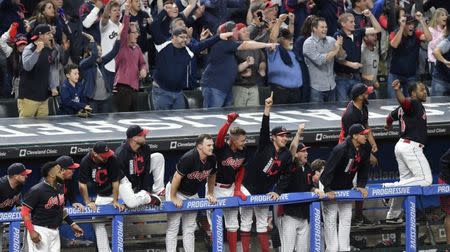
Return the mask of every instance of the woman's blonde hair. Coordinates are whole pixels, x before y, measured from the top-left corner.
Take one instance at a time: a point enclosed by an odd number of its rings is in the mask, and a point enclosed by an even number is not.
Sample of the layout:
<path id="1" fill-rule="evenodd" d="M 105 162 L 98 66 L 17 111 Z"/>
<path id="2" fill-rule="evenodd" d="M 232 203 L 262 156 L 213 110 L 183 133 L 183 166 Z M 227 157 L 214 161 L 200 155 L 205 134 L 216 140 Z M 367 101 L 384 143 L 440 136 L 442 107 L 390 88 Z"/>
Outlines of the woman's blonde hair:
<path id="1" fill-rule="evenodd" d="M 436 28 L 438 24 L 437 23 L 437 19 L 441 16 L 443 15 L 448 16 L 448 13 L 446 9 L 442 8 L 437 8 L 433 14 L 430 21 L 430 27 L 435 28 Z"/>

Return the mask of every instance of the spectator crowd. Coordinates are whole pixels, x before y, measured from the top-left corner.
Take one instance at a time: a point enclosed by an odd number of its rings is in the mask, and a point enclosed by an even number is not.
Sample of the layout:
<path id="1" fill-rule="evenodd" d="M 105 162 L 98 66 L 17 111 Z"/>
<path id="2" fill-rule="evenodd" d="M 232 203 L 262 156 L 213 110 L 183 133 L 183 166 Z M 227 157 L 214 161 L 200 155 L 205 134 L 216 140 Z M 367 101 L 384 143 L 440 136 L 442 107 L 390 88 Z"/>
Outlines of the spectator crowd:
<path id="1" fill-rule="evenodd" d="M 359 82 L 373 87 L 376 91 L 370 98 L 395 98 L 393 89 L 381 85 L 377 76 L 386 75 L 388 85 L 398 78 L 405 96 L 409 96 L 406 87 L 413 82 L 432 79 L 428 88 L 430 95 L 443 96 L 450 94 L 450 38 L 447 30 L 449 2 L 444 0 L 285 0 L 98 0 L 74 1 L 52 0 L 1 0 L 0 8 L 0 97 L 16 99 L 20 117 L 47 116 L 49 112 L 49 99 L 58 101 L 58 114 L 79 114 L 137 111 L 138 93 L 143 88 L 148 89 L 150 107 L 156 110 L 188 109 L 183 90 L 200 89 L 203 96 L 203 107 L 248 106 L 260 105 L 260 87 L 269 87 L 274 93 L 274 104 L 313 102 L 328 102 L 349 100 L 351 88 Z"/>

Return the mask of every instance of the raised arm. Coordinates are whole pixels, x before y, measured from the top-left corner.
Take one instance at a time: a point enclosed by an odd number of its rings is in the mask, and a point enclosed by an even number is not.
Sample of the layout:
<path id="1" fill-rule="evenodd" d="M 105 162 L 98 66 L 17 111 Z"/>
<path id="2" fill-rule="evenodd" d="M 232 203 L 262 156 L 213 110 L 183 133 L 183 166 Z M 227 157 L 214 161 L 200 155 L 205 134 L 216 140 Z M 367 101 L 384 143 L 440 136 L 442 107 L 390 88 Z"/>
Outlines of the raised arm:
<path id="1" fill-rule="evenodd" d="M 276 43 L 264 43 L 253 41 L 243 41 L 237 49 L 238 50 L 253 50 L 257 49 L 270 48 L 273 50 L 275 49 L 278 44 Z"/>
<path id="2" fill-rule="evenodd" d="M 392 84 L 392 88 L 394 89 L 397 100 L 402 107 L 402 108 L 406 110 L 410 108 L 411 103 L 409 99 L 405 97 L 401 89 L 401 84 L 399 80 L 394 80 Z"/>
<path id="3" fill-rule="evenodd" d="M 285 22 L 288 17 L 288 14 L 281 14 L 277 20 L 276 21 L 271 30 L 271 31 L 270 35 L 269 40 L 271 43 L 275 43 L 277 42 L 280 28 L 283 22 Z"/>
<path id="4" fill-rule="evenodd" d="M 270 110 L 273 104 L 273 92 L 271 92 L 271 96 L 266 99 L 265 102 L 264 112 L 262 121 L 261 125 L 259 143 L 259 148 L 261 148 L 262 149 L 265 145 L 270 144 L 270 135 L 269 122 Z"/>
<path id="5" fill-rule="evenodd" d="M 418 11 L 418 12 L 415 13 L 416 20 L 418 20 L 423 30 L 424 35 L 421 35 L 420 40 L 423 41 L 432 41 L 433 38 L 431 33 L 429 30 L 428 26 L 425 21 L 422 13 Z"/>
<path id="6" fill-rule="evenodd" d="M 82 22 L 84 28 L 90 28 L 96 21 L 98 17 L 98 15 L 100 11 L 103 6 L 103 2 L 101 0 L 97 0 L 95 4 L 95 6 L 87 15 L 83 15 L 82 18 L 83 21 Z"/>
<path id="7" fill-rule="evenodd" d="M 397 48 L 399 45 L 401 41 L 405 27 L 406 23 L 406 17 L 401 17 L 400 20 L 400 26 L 397 32 L 393 38 L 392 40 L 391 38 L 390 44 L 393 48 Z"/>
<path id="8" fill-rule="evenodd" d="M 188 4 L 185 9 L 184 9 L 182 13 L 184 16 L 184 17 L 188 18 L 189 17 L 196 6 L 197 2 L 197 0 L 189 0 Z"/>
<path id="9" fill-rule="evenodd" d="M 297 148 L 300 141 L 301 135 L 303 134 L 305 126 L 305 123 L 301 123 L 300 125 L 299 123 L 298 129 L 295 136 L 294 137 L 291 143 L 290 147 L 290 151 L 293 159 L 294 159 L 297 152 Z"/>
<path id="10" fill-rule="evenodd" d="M 227 134 L 228 130 L 231 125 L 239 116 L 236 112 L 232 112 L 234 113 L 229 113 L 227 116 L 227 122 L 223 124 L 218 133 L 217 138 L 215 143 L 215 147 L 219 149 L 223 148 L 225 145 L 225 138 Z"/>
<path id="11" fill-rule="evenodd" d="M 370 27 L 366 28 L 366 34 L 373 34 L 380 33 L 382 29 L 380 24 L 379 23 L 377 19 L 374 15 L 370 10 L 364 10 L 363 13 L 364 16 L 369 17 L 369 18 L 371 22 L 373 27 Z"/>

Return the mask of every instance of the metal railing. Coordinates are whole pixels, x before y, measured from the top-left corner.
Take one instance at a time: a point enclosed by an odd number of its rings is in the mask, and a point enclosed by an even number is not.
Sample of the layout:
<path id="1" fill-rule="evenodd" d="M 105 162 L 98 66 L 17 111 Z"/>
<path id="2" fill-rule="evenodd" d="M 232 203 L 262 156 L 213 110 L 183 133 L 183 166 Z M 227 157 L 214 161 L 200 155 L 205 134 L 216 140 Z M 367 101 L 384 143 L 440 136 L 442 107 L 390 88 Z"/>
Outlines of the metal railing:
<path id="1" fill-rule="evenodd" d="M 226 198 L 219 198 L 216 204 L 212 205 L 206 199 L 184 200 L 182 208 L 177 208 L 170 202 L 164 202 L 161 207 L 154 207 L 149 205 L 127 210 L 120 212 L 111 205 L 102 205 L 98 206 L 96 211 L 87 208 L 82 212 L 74 208 L 67 208 L 69 215 L 74 219 L 82 219 L 105 216 L 112 216 L 112 252 L 120 252 L 124 251 L 123 228 L 123 216 L 132 215 L 167 213 L 207 210 L 212 210 L 212 227 L 213 251 L 224 251 L 223 228 L 223 208 L 249 207 L 263 205 L 277 205 L 297 203 L 310 203 L 310 251 L 318 252 L 323 251 L 322 244 L 321 212 L 320 205 L 320 201 L 317 195 L 309 192 L 303 192 L 301 193 L 292 193 L 282 194 L 278 200 L 271 200 L 269 196 L 265 195 L 253 195 L 248 197 L 246 201 L 243 201 L 239 198 L 234 197 Z M 404 206 L 406 220 L 405 227 L 405 251 L 409 252 L 417 251 L 416 236 L 416 196 L 442 195 L 450 194 L 450 185 L 432 185 L 428 187 L 413 186 L 399 187 L 383 187 L 375 185 L 369 185 L 367 200 L 388 198 L 405 197 Z M 19 212 L 5 212 L 0 214 L 0 223 L 9 222 L 9 252 L 20 252 L 20 236 L 21 216 Z M 345 190 L 341 191 L 336 191 L 336 201 L 347 201 L 362 200 L 361 194 L 355 190 Z"/>

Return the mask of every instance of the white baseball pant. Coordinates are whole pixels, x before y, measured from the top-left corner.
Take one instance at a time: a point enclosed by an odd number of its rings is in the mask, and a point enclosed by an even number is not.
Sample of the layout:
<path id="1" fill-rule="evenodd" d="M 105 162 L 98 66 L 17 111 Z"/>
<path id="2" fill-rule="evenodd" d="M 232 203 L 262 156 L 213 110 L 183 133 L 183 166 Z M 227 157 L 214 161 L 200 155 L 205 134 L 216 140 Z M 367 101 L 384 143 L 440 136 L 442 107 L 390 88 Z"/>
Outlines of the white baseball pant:
<path id="1" fill-rule="evenodd" d="M 325 201 L 321 203 L 323 208 L 324 234 L 326 248 L 325 252 L 350 251 L 350 233 L 352 213 L 352 208 L 353 202 L 343 202 L 329 201 Z M 339 221 L 336 220 L 339 218 Z"/>
<path id="2" fill-rule="evenodd" d="M 398 165 L 400 181 L 396 182 L 382 184 L 386 187 L 405 186 L 411 186 L 415 185 L 420 186 L 428 186 L 432 184 L 432 175 L 430 166 L 423 152 L 423 146 L 419 143 L 412 141 L 404 142 L 404 139 L 400 139 L 395 146 L 395 154 Z M 404 198 L 392 198 L 390 208 L 387 214 L 387 219 L 394 219 L 399 217 L 402 212 L 402 205 Z"/>
<path id="3" fill-rule="evenodd" d="M 307 219 L 303 219 L 287 215 L 278 217 L 277 223 L 280 237 L 281 245 L 281 252 L 305 251 L 309 251 L 309 239 L 310 233 L 308 221 Z"/>
<path id="4" fill-rule="evenodd" d="M 182 227 L 183 247 L 185 252 L 191 252 L 195 251 L 195 235 L 194 233 L 197 225 L 196 224 L 197 211 L 192 212 L 174 213 L 167 214 L 167 221 L 166 244 L 166 252 L 176 252 L 177 244 L 177 238 L 179 230 L 180 219 L 182 223 Z M 177 192 L 177 197 L 182 200 L 199 198 L 198 194 L 190 196 Z M 171 189 L 171 183 L 169 182 L 166 186 L 166 200 L 171 201 L 170 193 Z"/>
<path id="5" fill-rule="evenodd" d="M 151 198 L 148 193 L 144 190 L 139 191 L 138 193 L 134 193 L 131 183 L 126 176 L 120 180 L 119 187 L 119 199 L 122 199 L 128 208 L 133 208 L 150 203 L 151 202 Z M 104 252 L 111 251 L 109 244 L 109 241 L 106 228 L 104 223 L 97 223 L 93 225 L 94 227 L 96 238 L 97 243 L 97 247 L 100 252 Z M 96 205 L 102 205 L 111 204 L 113 200 L 113 196 L 103 196 L 97 195 L 95 202 Z"/>
<path id="6" fill-rule="evenodd" d="M 241 231 L 244 232 L 250 232 L 253 221 L 253 212 L 255 213 L 256 219 L 256 228 L 258 233 L 263 233 L 267 232 L 268 223 L 269 211 L 269 206 L 260 206 L 256 207 L 243 207 L 240 209 L 241 217 Z"/>
<path id="7" fill-rule="evenodd" d="M 225 221 L 225 226 L 227 230 L 227 231 L 236 232 L 239 228 L 238 214 L 239 210 L 238 208 L 225 208 L 227 209 L 223 209 L 223 214 Z M 233 197 L 235 185 L 234 182 L 230 188 L 226 188 L 220 187 L 221 183 L 216 183 L 216 185 L 214 188 L 214 194 L 216 198 L 225 197 Z M 243 186 L 241 186 L 241 192 L 247 196 L 251 195 L 250 194 L 247 189 Z M 207 218 L 210 225 L 211 225 L 211 211 L 208 210 L 208 213 Z M 206 195 L 208 192 L 208 186 L 206 183 L 205 188 Z"/>
<path id="8" fill-rule="evenodd" d="M 26 240 L 28 251 L 29 252 L 46 252 L 50 251 L 55 252 L 59 252 L 61 248 L 60 240 L 59 229 L 49 229 L 49 228 L 36 225 L 34 225 L 34 227 L 35 231 L 39 233 L 41 237 L 41 241 L 39 243 L 35 243 L 31 240 L 31 236 L 29 235 L 28 231 L 25 232 L 26 236 Z"/>
<path id="9" fill-rule="evenodd" d="M 164 179 L 165 165 L 165 161 L 164 156 L 160 153 L 156 152 L 151 154 L 151 159 L 150 174 L 152 174 L 153 178 L 153 185 L 152 189 L 153 193 L 157 194 L 161 192 L 165 189 L 164 186 Z"/>

